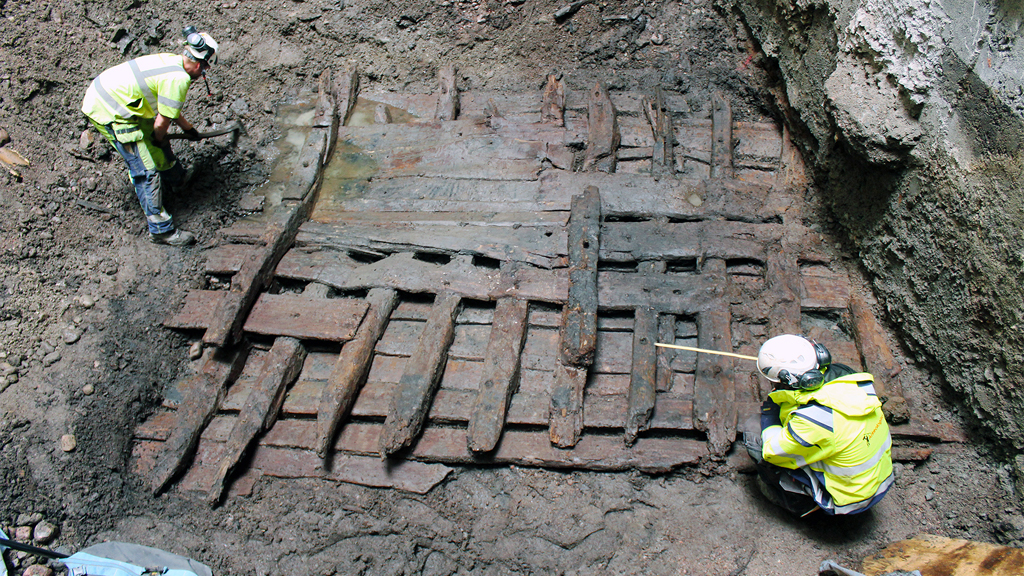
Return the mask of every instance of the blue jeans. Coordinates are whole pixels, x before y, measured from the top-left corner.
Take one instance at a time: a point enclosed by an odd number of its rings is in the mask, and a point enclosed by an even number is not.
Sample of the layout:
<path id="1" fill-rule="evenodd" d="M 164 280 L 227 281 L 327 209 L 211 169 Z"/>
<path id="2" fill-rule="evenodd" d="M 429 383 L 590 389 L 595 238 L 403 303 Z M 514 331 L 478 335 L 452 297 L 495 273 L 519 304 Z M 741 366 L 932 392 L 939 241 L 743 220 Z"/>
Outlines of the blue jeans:
<path id="1" fill-rule="evenodd" d="M 148 169 L 142 155 L 155 156 L 147 149 L 139 150 L 143 147 L 154 147 L 151 143 L 144 141 L 125 143 L 118 141 L 114 133 L 113 125 L 102 126 L 94 123 L 125 161 L 138 199 L 146 217 L 148 229 L 151 234 L 172 233 L 175 229 L 172 216 L 163 207 L 163 185 L 176 186 L 183 183 L 185 172 L 175 157 L 168 142 L 159 151 L 170 168 L 164 170 Z"/>

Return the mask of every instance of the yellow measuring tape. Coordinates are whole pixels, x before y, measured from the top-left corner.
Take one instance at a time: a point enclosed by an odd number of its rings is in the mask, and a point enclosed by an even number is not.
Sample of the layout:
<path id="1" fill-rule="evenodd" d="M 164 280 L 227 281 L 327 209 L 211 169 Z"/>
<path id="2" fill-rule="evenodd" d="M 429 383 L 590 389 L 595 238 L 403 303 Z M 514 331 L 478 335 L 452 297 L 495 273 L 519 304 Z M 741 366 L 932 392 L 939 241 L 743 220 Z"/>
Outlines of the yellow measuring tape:
<path id="1" fill-rule="evenodd" d="M 727 352 L 692 347 L 669 344 L 661 343 L 654 344 L 659 347 L 686 350 L 695 352 L 726 356 L 742 359 L 755 361 L 758 359 L 754 356 L 750 356 Z"/>

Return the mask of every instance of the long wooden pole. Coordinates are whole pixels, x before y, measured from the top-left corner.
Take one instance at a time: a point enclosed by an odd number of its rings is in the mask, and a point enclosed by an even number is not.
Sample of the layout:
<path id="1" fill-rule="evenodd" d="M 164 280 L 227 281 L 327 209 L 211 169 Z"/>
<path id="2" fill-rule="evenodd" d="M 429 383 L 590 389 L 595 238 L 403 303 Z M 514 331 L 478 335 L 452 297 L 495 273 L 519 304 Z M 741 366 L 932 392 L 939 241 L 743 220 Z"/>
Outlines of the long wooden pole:
<path id="1" fill-rule="evenodd" d="M 678 349 L 696 352 L 727 356 L 741 359 L 757 361 L 757 357 L 707 349 L 661 343 L 654 344 L 658 347 Z"/>

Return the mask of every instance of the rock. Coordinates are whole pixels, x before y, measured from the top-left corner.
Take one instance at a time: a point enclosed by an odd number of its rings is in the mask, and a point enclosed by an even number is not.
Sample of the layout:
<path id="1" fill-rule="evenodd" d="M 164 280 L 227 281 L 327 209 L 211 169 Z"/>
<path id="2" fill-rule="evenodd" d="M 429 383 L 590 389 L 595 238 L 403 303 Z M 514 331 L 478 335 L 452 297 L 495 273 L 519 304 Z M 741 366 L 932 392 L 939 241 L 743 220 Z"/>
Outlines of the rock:
<path id="1" fill-rule="evenodd" d="M 76 342 L 80 339 L 82 332 L 78 328 L 72 327 L 66 327 L 63 333 L 63 339 L 66 344 L 72 344 Z"/>
<path id="2" fill-rule="evenodd" d="M 14 531 L 14 539 L 19 542 L 27 542 L 31 541 L 32 531 L 32 526 L 17 526 Z"/>
<path id="3" fill-rule="evenodd" d="M 223 124 L 226 120 L 226 116 L 221 113 L 215 113 L 210 116 L 210 122 L 214 124 Z"/>
<path id="4" fill-rule="evenodd" d="M 4 129 L 0 127 L 0 146 L 2 146 L 11 141 L 8 132 Z"/>
<path id="5" fill-rule="evenodd" d="M 52 569 L 45 565 L 41 564 L 33 564 L 25 569 L 22 574 L 25 576 L 53 576 L 54 572 Z"/>
<path id="6" fill-rule="evenodd" d="M 45 355 L 42 360 L 44 366 L 50 366 L 54 364 L 62 359 L 60 352 L 55 351 Z"/>
<path id="7" fill-rule="evenodd" d="M 17 369 L 8 362 L 4 361 L 5 362 L 0 362 L 0 374 L 4 377 L 8 376 L 8 375 L 17 373 Z"/>
<path id="8" fill-rule="evenodd" d="M 87 151 L 91 147 L 95 140 L 92 130 L 84 130 L 80 136 L 78 144 L 79 149 L 83 151 Z"/>
<path id="9" fill-rule="evenodd" d="M 95 300 L 92 296 L 84 295 L 79 298 L 79 302 L 83 308 L 92 308 L 95 304 Z"/>
<path id="10" fill-rule="evenodd" d="M 18 515 L 15 524 L 19 526 L 34 526 L 43 520 L 43 513 L 35 512 L 33 513 L 23 513 Z"/>
<path id="11" fill-rule="evenodd" d="M 4 377 L 4 382 L 8 385 L 16 383 L 20 380 L 18 374 L 14 373 L 15 374 L 6 375 L 8 376 Z"/>
<path id="12" fill-rule="evenodd" d="M 244 116 L 248 115 L 249 111 L 249 107 L 246 101 L 242 98 L 238 98 L 231 103 L 230 108 L 233 113 L 239 116 Z"/>
<path id="13" fill-rule="evenodd" d="M 202 355 L 203 349 L 203 341 L 196 341 L 190 346 L 189 353 L 189 357 L 191 360 L 195 360 L 199 359 Z"/>
<path id="14" fill-rule="evenodd" d="M 95 391 L 95 387 L 91 384 L 86 384 L 82 389 L 83 394 L 87 395 L 92 395 Z"/>
<path id="15" fill-rule="evenodd" d="M 70 452 L 75 450 L 77 446 L 77 440 L 73 434 L 66 434 L 60 437 L 60 449 L 65 452 Z"/>
<path id="16" fill-rule="evenodd" d="M 889 424 L 903 424 L 909 422 L 910 418 L 910 414 L 909 407 L 905 399 L 901 397 L 892 397 L 885 399 L 883 405 L 883 411 Z"/>
<path id="17" fill-rule="evenodd" d="M 44 521 L 37 523 L 33 531 L 33 540 L 40 544 L 47 544 L 55 538 L 57 533 L 57 526 L 49 522 Z"/>

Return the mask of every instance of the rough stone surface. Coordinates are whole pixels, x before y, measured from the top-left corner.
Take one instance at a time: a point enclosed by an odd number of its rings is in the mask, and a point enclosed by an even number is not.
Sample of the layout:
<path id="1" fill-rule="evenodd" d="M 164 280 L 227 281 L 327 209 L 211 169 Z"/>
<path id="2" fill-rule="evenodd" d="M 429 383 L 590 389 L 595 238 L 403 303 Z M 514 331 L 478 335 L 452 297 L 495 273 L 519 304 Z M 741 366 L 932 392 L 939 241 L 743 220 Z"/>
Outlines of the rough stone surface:
<path id="1" fill-rule="evenodd" d="M 736 0 L 736 4 L 767 55 L 775 60 L 786 88 L 775 93 L 796 140 L 803 149 L 849 243 L 873 277 L 873 285 L 881 303 L 912 357 L 940 370 L 948 387 L 964 400 L 979 425 L 1008 448 L 1024 448 L 1024 325 L 1024 240 L 1019 229 L 1024 217 L 1021 146 L 1024 141 L 1021 73 L 1024 62 L 1024 43 L 1016 33 L 1021 15 L 1000 2 L 937 2 L 928 0 L 803 2 L 784 0 Z"/>

